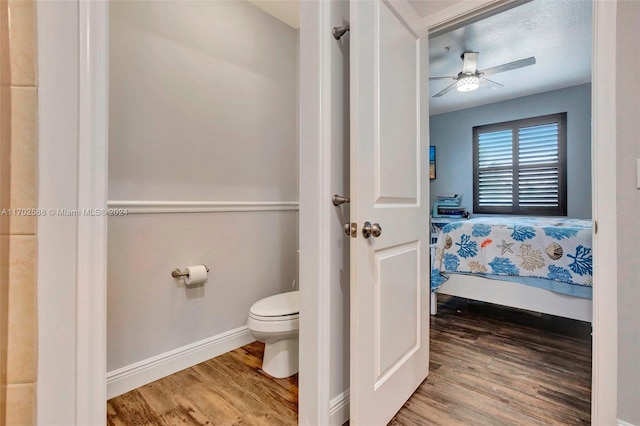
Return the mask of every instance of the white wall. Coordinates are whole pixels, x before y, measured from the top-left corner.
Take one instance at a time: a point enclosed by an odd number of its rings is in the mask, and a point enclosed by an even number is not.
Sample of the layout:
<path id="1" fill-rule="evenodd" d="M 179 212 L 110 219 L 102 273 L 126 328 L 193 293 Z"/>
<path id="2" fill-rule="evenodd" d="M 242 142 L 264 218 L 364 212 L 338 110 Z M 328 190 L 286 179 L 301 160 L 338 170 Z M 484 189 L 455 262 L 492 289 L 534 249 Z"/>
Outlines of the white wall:
<path id="1" fill-rule="evenodd" d="M 285 212 L 206 213 L 134 215 L 118 218 L 111 218 L 109 222 L 107 362 L 108 372 L 183 346 L 208 338 L 245 325 L 250 306 L 259 299 L 277 293 L 291 290 L 291 283 L 296 277 L 297 211 Z M 170 275 L 172 268 L 202 263 L 210 267 L 208 282 L 201 286 L 186 288 L 183 283 L 173 279 Z"/>
<path id="2" fill-rule="evenodd" d="M 563 112 L 567 112 L 567 216 L 575 218 L 591 218 L 591 84 L 587 84 L 452 112 L 431 116 L 430 144 L 436 146 L 436 180 L 431 181 L 431 206 L 438 194 L 463 193 L 462 204 L 469 212 L 473 212 L 473 179 L 472 128 L 476 126 Z"/>
<path id="3" fill-rule="evenodd" d="M 297 46 L 298 32 L 249 3 L 237 1 L 171 1 L 153 2 L 119 1 L 110 3 L 110 148 L 109 169 L 110 199 L 161 200 L 237 200 L 256 201 L 297 200 L 296 98 Z"/>
<path id="4" fill-rule="evenodd" d="M 184 2 L 178 1 L 148 2 L 110 2 L 110 81 L 109 200 L 159 201 L 254 202 L 285 202 L 298 200 L 297 89 L 298 32 L 245 1 Z M 290 290 L 297 271 L 298 211 L 286 211 L 133 214 L 109 219 L 108 262 L 108 371 L 117 370 L 245 325 L 250 304 L 265 296 Z M 189 289 L 169 275 L 173 268 L 205 262 L 211 269 L 206 285 Z"/>
<path id="5" fill-rule="evenodd" d="M 638 133 L 638 123 L 640 107 L 640 83 L 636 74 L 640 66 L 640 40 L 637 35 L 637 27 L 640 22 L 640 3 L 636 1 L 618 1 L 617 36 L 617 107 L 617 173 L 618 189 L 617 193 L 618 255 L 618 419 L 633 425 L 640 425 L 640 314 L 638 310 L 640 303 L 640 266 L 637 255 L 640 251 L 640 226 L 638 222 L 638 211 L 640 211 L 640 192 L 637 188 L 636 177 L 636 159 L 640 158 L 640 145 Z"/>

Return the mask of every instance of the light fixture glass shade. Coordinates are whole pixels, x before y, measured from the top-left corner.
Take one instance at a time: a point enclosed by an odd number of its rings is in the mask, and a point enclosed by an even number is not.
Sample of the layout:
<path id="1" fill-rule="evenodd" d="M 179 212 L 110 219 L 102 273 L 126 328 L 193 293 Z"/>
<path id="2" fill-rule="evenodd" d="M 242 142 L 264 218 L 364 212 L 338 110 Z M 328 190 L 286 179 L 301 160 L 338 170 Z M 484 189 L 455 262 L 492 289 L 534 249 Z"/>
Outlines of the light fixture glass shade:
<path id="1" fill-rule="evenodd" d="M 474 90 L 479 87 L 479 77 L 475 75 L 471 75 L 469 76 L 464 76 L 458 79 L 457 84 L 457 90 L 459 91 L 466 92 Z"/>

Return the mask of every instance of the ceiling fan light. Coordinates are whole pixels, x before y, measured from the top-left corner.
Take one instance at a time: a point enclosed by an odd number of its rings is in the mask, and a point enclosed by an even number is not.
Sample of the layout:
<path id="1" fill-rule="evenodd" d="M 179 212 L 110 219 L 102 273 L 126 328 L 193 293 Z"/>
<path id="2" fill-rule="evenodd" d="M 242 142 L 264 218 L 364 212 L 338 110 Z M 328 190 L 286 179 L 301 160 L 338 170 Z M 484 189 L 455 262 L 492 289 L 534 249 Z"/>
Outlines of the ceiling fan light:
<path id="1" fill-rule="evenodd" d="M 465 76 L 459 78 L 457 82 L 457 90 L 462 92 L 466 92 L 474 90 L 479 87 L 479 77 L 475 75 Z"/>

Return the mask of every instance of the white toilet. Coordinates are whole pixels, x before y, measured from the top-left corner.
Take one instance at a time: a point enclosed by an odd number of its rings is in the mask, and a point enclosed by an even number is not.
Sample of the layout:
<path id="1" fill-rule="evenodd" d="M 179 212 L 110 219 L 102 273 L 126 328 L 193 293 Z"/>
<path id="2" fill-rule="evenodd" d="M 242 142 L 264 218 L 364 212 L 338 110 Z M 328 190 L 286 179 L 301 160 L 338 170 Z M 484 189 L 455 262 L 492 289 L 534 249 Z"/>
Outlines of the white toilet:
<path id="1" fill-rule="evenodd" d="M 291 376 L 298 372 L 299 317 L 299 291 L 293 291 L 264 298 L 253 304 L 250 309 L 247 325 L 253 336 L 257 340 L 265 343 L 262 370 L 271 376 L 277 378 L 283 378 Z"/>

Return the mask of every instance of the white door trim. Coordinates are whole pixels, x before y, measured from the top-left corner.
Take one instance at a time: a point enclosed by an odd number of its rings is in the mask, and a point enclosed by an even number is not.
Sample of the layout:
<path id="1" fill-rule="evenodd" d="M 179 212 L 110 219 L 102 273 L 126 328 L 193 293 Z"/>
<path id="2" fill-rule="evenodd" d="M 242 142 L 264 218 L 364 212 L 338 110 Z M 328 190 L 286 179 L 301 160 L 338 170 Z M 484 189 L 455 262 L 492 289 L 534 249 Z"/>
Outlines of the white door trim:
<path id="1" fill-rule="evenodd" d="M 517 6 L 517 3 L 523 3 L 518 0 L 485 0 L 481 1 L 475 0 L 462 0 L 462 1 L 433 14 L 423 18 L 417 25 L 417 31 L 424 33 L 438 33 L 469 21 L 471 19 L 488 14 L 497 13 L 497 12 L 508 8 Z"/>
<path id="2" fill-rule="evenodd" d="M 330 221 L 332 209 L 330 187 L 331 180 L 330 157 L 330 119 L 331 115 L 329 45 L 331 34 L 331 24 L 329 20 L 329 1 L 302 1 L 300 7 L 300 155 L 300 208 L 299 219 L 300 323 L 299 396 L 298 421 L 300 425 L 328 425 L 330 415 L 330 284 L 330 234 L 327 230 L 334 224 Z"/>
<path id="3" fill-rule="evenodd" d="M 106 312 L 107 217 L 103 215 L 93 216 L 78 215 L 76 289 L 76 425 L 103 425 L 106 420 Z M 78 162 L 78 209 L 107 209 L 108 149 L 108 3 L 104 1 L 78 1 L 79 47 L 79 88 L 78 109 L 79 119 Z"/>
<path id="4" fill-rule="evenodd" d="M 593 218 L 597 226 L 597 233 L 594 237 L 594 269 L 592 367 L 592 424 L 599 425 L 616 424 L 617 418 L 617 284 L 617 224 L 616 209 L 610 206 L 616 206 L 617 181 L 616 176 L 616 22 L 617 6 L 615 1 L 597 0 L 593 4 L 592 94 L 592 206 Z"/>
<path id="5" fill-rule="evenodd" d="M 61 217 L 51 213 L 38 219 L 38 351 L 37 415 L 39 424 L 102 425 L 106 420 L 106 217 L 83 214 L 84 209 L 104 209 L 107 205 L 107 23 L 107 4 L 104 0 L 88 2 L 78 0 L 60 3 L 41 2 L 37 5 L 39 85 L 39 207 L 46 210 L 53 209 L 77 210 L 77 216 Z"/>

